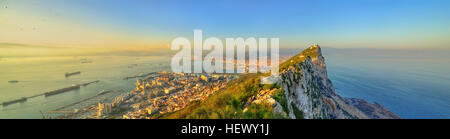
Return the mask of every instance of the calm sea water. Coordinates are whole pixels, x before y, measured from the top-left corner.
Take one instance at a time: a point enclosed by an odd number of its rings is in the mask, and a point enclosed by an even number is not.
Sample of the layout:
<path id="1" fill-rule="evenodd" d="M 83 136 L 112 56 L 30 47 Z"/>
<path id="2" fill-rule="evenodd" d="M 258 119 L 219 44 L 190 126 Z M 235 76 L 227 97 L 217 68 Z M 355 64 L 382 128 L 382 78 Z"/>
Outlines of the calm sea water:
<path id="1" fill-rule="evenodd" d="M 344 97 L 362 98 L 370 102 L 378 102 L 403 118 L 450 118 L 450 63 L 450 51 L 422 50 L 418 51 L 361 49 L 343 49 L 323 48 L 328 70 L 328 74 L 334 85 L 338 94 Z M 165 70 L 169 70 L 170 56 L 97 56 L 91 57 L 79 56 L 77 57 L 37 57 L 3 58 L 0 61 L 0 102 L 12 100 L 25 96 L 29 96 L 69 86 L 75 84 L 99 80 L 101 81 L 80 89 L 48 97 L 43 96 L 31 99 L 23 103 L 18 103 L 4 107 L 0 106 L 0 118 L 41 118 L 40 111 L 44 112 L 74 103 L 97 94 L 103 90 L 121 89 L 128 92 L 134 88 L 135 79 L 124 80 L 121 78 L 142 73 Z M 291 55 L 301 52 L 302 49 L 285 51 L 280 50 L 281 55 Z M 67 72 L 74 72 L 81 71 L 81 75 L 75 75 L 67 78 L 63 75 Z M 19 80 L 18 84 L 7 83 L 11 80 Z M 86 61 L 92 61 L 92 63 L 81 63 L 82 59 Z M 111 97 L 119 93 L 112 93 Z"/>
<path id="2" fill-rule="evenodd" d="M 446 50 L 393 50 L 371 49 L 340 49 L 324 48 L 323 51 L 326 61 L 328 70 L 328 75 L 335 87 L 338 94 L 345 97 L 351 97 L 362 98 L 371 102 L 378 102 L 403 118 L 450 118 L 450 51 Z"/>
<path id="3" fill-rule="evenodd" d="M 18 103 L 6 106 L 0 106 L 0 118 L 42 118 L 40 111 L 44 112 L 77 102 L 95 95 L 104 90 L 118 90 L 129 91 L 134 89 L 135 79 L 123 80 L 124 77 L 131 76 L 141 73 L 146 73 L 155 71 L 168 70 L 168 67 L 170 58 L 166 56 L 142 56 L 138 57 L 130 56 L 103 56 L 83 57 L 30 57 L 8 58 L 2 58 L 0 62 L 0 102 L 9 101 L 23 97 L 30 96 L 70 86 L 74 84 L 84 83 L 99 80 L 101 82 L 88 85 L 79 89 L 47 97 L 42 96 L 30 99 L 23 103 Z M 81 74 L 68 77 L 64 77 L 66 72 L 74 72 L 81 71 Z M 18 83 L 7 83 L 11 80 L 18 80 Z M 80 61 L 91 61 L 91 63 L 83 63 Z M 119 92 L 108 95 L 114 96 L 121 92 Z"/>

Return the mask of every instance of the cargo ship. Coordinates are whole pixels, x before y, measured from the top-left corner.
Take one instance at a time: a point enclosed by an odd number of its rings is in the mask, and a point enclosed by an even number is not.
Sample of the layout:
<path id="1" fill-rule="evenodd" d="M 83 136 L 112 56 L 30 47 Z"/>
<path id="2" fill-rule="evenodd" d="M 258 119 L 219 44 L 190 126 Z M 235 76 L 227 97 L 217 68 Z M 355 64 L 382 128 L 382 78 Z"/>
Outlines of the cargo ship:
<path id="1" fill-rule="evenodd" d="M 11 80 L 7 82 L 11 83 L 18 83 L 20 81 L 16 80 Z"/>
<path id="2" fill-rule="evenodd" d="M 80 74 L 82 73 L 79 71 L 76 72 L 68 73 L 65 74 L 65 77 L 67 77 Z"/>
<path id="3" fill-rule="evenodd" d="M 81 58 L 81 63 L 91 63 L 93 62 L 87 59 L 83 58 L 82 60 Z"/>

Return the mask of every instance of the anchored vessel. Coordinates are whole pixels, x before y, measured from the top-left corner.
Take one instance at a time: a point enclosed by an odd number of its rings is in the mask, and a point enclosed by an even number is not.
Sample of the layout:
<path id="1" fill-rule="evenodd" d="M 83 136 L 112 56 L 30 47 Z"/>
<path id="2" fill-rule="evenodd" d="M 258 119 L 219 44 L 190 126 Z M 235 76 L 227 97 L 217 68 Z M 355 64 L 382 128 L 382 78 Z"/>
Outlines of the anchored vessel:
<path id="1" fill-rule="evenodd" d="M 20 81 L 16 80 L 11 80 L 7 82 L 11 83 L 18 83 Z"/>
<path id="2" fill-rule="evenodd" d="M 81 72 L 79 71 L 76 72 L 68 73 L 65 74 L 65 77 L 68 77 L 74 75 L 81 74 Z"/>

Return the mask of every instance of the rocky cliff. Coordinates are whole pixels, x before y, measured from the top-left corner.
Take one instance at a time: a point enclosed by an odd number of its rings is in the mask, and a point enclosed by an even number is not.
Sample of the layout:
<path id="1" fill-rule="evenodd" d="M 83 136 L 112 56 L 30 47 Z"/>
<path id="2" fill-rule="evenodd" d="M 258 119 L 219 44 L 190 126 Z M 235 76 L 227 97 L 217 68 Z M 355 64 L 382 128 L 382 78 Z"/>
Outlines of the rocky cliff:
<path id="1" fill-rule="evenodd" d="M 193 101 L 186 107 L 178 111 L 159 116 L 156 118 L 182 119 L 186 118 L 191 119 L 271 119 L 281 118 L 304 119 L 361 119 L 384 118 L 400 118 L 378 103 L 372 104 L 361 99 L 347 98 L 343 98 L 336 94 L 332 82 L 328 79 L 326 66 L 324 57 L 322 56 L 321 49 L 318 45 L 313 45 L 299 54 L 280 64 L 280 74 L 279 78 L 270 76 L 270 73 L 253 73 L 243 74 L 237 79 L 230 82 L 225 88 L 218 91 L 202 101 Z M 268 78 L 272 82 L 266 82 Z"/>
<path id="2" fill-rule="evenodd" d="M 297 55 L 286 61 L 280 65 L 280 78 L 278 84 L 282 86 L 287 103 L 288 110 L 285 111 L 290 118 L 321 119 L 355 119 L 363 119 L 382 118 L 386 119 L 393 118 L 401 118 L 377 103 L 373 104 L 367 102 L 361 99 L 347 98 L 343 98 L 336 94 L 333 85 L 327 76 L 326 66 L 324 57 L 322 55 L 320 46 L 316 45 L 313 45 Z"/>

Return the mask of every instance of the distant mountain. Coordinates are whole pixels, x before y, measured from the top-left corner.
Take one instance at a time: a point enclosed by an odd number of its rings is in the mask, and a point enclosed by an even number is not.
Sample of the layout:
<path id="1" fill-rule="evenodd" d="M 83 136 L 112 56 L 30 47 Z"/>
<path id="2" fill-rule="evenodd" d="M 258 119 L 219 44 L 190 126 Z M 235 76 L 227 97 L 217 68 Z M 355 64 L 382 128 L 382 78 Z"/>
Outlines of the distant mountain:
<path id="1" fill-rule="evenodd" d="M 0 41 L 0 48 L 65 48 L 63 47 L 56 47 L 48 46 L 32 45 L 27 44 L 11 43 L 1 43 Z"/>
<path id="2" fill-rule="evenodd" d="M 280 76 L 276 84 L 260 84 L 261 78 L 270 74 L 246 74 L 231 83 L 224 89 L 210 96 L 204 101 L 193 101 L 188 107 L 173 113 L 163 115 L 159 118 L 211 118 L 215 119 L 220 118 L 231 119 L 251 118 L 249 119 L 270 118 L 315 119 L 396 119 L 400 117 L 390 111 L 377 103 L 373 104 L 362 99 L 350 98 L 343 98 L 336 94 L 332 82 L 328 79 L 325 61 L 319 45 L 313 45 L 308 48 L 299 54 L 294 56 L 280 64 Z"/>
<path id="3" fill-rule="evenodd" d="M 129 48 L 125 46 L 122 48 L 118 48 L 86 47 L 88 46 L 82 47 L 61 47 L 51 46 L 35 45 L 15 43 L 10 43 L 0 42 L 0 56 L 5 57 L 23 57 L 46 56 L 171 56 L 174 52 L 167 49 L 158 49 L 156 50 L 151 47 L 147 49 L 142 50 L 126 49 Z"/>

